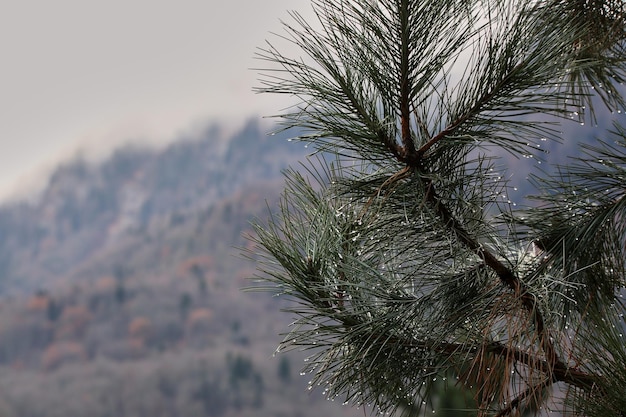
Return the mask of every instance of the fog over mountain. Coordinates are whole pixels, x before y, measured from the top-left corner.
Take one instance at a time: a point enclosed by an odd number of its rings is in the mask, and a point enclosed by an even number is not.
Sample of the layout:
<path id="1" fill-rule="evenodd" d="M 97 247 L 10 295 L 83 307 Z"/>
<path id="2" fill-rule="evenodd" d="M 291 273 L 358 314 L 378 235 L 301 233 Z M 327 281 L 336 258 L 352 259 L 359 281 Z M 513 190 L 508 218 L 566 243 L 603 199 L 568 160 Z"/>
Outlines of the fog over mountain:
<path id="1" fill-rule="evenodd" d="M 79 149 L 94 149 L 105 152 L 129 139 L 162 144 L 178 136 L 181 131 L 210 117 L 222 121 L 241 123 L 248 115 L 261 114 L 290 104 L 277 97 L 253 94 L 252 87 L 257 84 L 255 52 L 273 32 L 281 31 L 280 19 L 286 18 L 288 9 L 297 9 L 307 17 L 312 11 L 308 0 L 273 0 L 236 2 L 185 0 L 174 2 L 156 2 L 148 0 L 110 0 L 102 2 L 32 0 L 3 2 L 0 17 L 0 49 L 3 53 L 0 74 L 0 198 L 31 186 L 33 170 L 52 169 L 58 162 Z"/>

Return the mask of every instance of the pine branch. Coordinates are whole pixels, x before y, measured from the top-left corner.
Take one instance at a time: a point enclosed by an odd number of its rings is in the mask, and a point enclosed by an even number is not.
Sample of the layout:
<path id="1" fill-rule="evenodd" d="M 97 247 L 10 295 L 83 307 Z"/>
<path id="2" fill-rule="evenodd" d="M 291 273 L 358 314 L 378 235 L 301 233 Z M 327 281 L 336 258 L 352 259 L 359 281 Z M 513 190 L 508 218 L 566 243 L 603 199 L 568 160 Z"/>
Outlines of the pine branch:
<path id="1" fill-rule="evenodd" d="M 562 368 L 566 367 L 563 362 L 558 356 L 554 347 L 549 331 L 545 325 L 543 317 L 536 304 L 535 298 L 514 273 L 507 267 L 492 253 L 476 240 L 464 227 L 441 200 L 432 181 L 426 174 L 424 167 L 419 166 L 417 174 L 425 189 L 425 199 L 435 211 L 445 226 L 450 229 L 457 238 L 480 258 L 496 273 L 502 282 L 519 296 L 524 307 L 530 315 L 539 336 L 540 343 L 545 354 L 553 368 Z M 406 176 L 394 176 L 394 182 L 402 179 Z M 418 161 L 419 157 L 413 153 L 413 157 Z"/>
<path id="2" fill-rule="evenodd" d="M 416 151 L 411 153 L 411 159 L 407 158 L 407 160 L 414 164 L 418 163 L 430 148 L 447 137 L 454 134 L 456 130 L 472 117 L 479 114 L 485 104 L 489 103 L 504 86 L 507 85 L 517 72 L 522 68 L 524 63 L 519 63 L 492 89 L 479 98 L 473 106 L 436 135 L 429 140 Z"/>
<path id="3" fill-rule="evenodd" d="M 385 340 L 389 343 L 407 348 L 432 351 L 439 354 L 454 355 L 465 357 L 476 354 L 482 348 L 486 352 L 495 354 L 501 357 L 509 357 L 522 364 L 537 371 L 544 373 L 547 377 L 544 384 L 550 385 L 556 382 L 564 382 L 585 390 L 591 389 L 602 378 L 597 375 L 584 372 L 564 364 L 556 366 L 527 352 L 520 349 L 505 345 L 497 341 L 481 344 L 456 343 L 429 339 L 419 340 L 402 338 L 395 334 L 373 334 L 370 339 L 377 340 Z M 338 318 L 348 331 L 363 325 L 355 316 L 345 315 Z"/>
<path id="4" fill-rule="evenodd" d="M 575 356 L 582 342 L 559 332 L 558 320 L 571 321 L 573 312 L 557 318 L 570 298 L 557 286 L 597 279 L 592 273 L 614 274 L 611 264 L 614 253 L 602 255 L 609 261 L 570 280 L 566 266 L 557 265 L 542 275 L 540 258 L 508 264 L 508 254 L 517 250 L 516 244 L 485 245 L 485 237 L 501 242 L 500 230 L 488 221 L 488 208 L 501 188 L 500 176 L 495 182 L 474 151 L 485 143 L 513 153 L 526 153 L 533 135 L 555 133 L 525 118 L 529 115 L 565 116 L 572 106 L 585 104 L 586 77 L 592 86 L 612 85 L 622 71 L 610 62 L 622 62 L 623 54 L 613 47 L 614 34 L 601 53 L 587 56 L 576 51 L 578 40 L 590 40 L 589 50 L 606 30 L 587 34 L 587 24 L 564 13 L 577 2 L 484 2 L 342 1 L 316 0 L 322 31 L 317 32 L 302 18 L 298 19 L 305 30 L 288 29 L 314 64 L 288 59 L 270 50 L 269 59 L 280 63 L 296 80 L 279 77 L 265 91 L 294 94 L 304 98 L 302 106 L 284 116 L 291 124 L 315 132 L 300 139 L 315 141 L 319 149 L 362 159 L 365 164 L 356 168 L 331 167 L 328 181 L 318 182 L 326 192 L 308 196 L 298 187 L 293 188 L 294 210 L 283 209 L 287 226 L 260 239 L 286 272 L 274 272 L 273 264 L 267 274 L 301 302 L 291 311 L 300 316 L 292 345 L 323 348 L 313 369 L 316 381 L 328 383 L 333 396 L 345 392 L 349 399 L 373 403 L 387 411 L 409 396 L 426 397 L 434 372 L 471 365 L 463 382 L 478 383 L 483 407 L 507 399 L 496 416 L 510 416 L 541 391 L 560 381 L 600 402 L 612 396 L 606 364 Z M 605 210 L 585 224 L 581 242 L 604 242 L 594 236 L 614 224 L 601 225 L 623 211 Z M 465 60 L 464 50 L 472 54 L 455 85 L 453 68 Z M 603 284 L 609 300 L 613 293 L 615 279 Z M 592 257 L 613 246 L 595 245 Z M 470 282 L 470 290 L 457 297 L 453 294 Z M 578 217 L 567 224 L 580 230 Z M 604 346 L 599 355 L 616 350 Z M 522 372 L 510 374 L 512 363 Z M 595 344 L 593 329 L 587 336 Z"/>
<path id="5" fill-rule="evenodd" d="M 546 327 L 542 314 L 537 306 L 536 299 L 530 291 L 509 268 L 504 265 L 494 254 L 482 245 L 466 230 L 461 222 L 451 212 L 438 195 L 432 180 L 426 175 L 424 167 L 420 164 L 417 169 L 417 174 L 425 189 L 425 199 L 435 211 L 445 226 L 450 229 L 457 238 L 495 272 L 503 284 L 510 288 L 515 294 L 519 296 L 522 304 L 530 316 L 539 337 L 539 342 L 548 362 L 541 361 L 527 354 L 515 351 L 513 352 L 518 359 L 524 359 L 523 363 L 542 363 L 541 370 L 547 373 L 549 382 L 565 381 L 581 388 L 589 388 L 597 377 L 583 373 L 574 369 L 570 369 L 557 354 L 549 331 Z M 506 353 L 498 345 L 494 345 L 493 352 Z M 401 180 L 407 176 L 394 175 L 392 182 Z M 453 345 L 445 346 L 445 350 L 459 348 Z M 404 171 L 414 172 L 414 167 L 408 166 Z M 421 158 L 414 155 L 415 161 Z"/>
<path id="6" fill-rule="evenodd" d="M 401 48 L 400 71 L 400 99 L 399 106 L 400 110 L 401 136 L 403 146 L 402 159 L 406 160 L 407 156 L 415 154 L 415 147 L 411 133 L 410 124 L 410 117 L 411 113 L 410 106 L 411 100 L 410 93 L 412 84 L 409 74 L 410 73 L 409 60 L 410 51 L 409 46 L 409 0 L 403 0 L 400 6 L 400 14 L 399 37 L 401 40 L 400 50 Z"/>
<path id="7" fill-rule="evenodd" d="M 360 118 L 362 123 L 372 131 L 375 132 L 377 137 L 393 155 L 398 160 L 403 161 L 405 158 L 406 151 L 394 140 L 389 137 L 377 121 L 369 114 L 365 108 L 359 101 L 355 95 L 353 90 L 345 77 L 339 74 L 336 74 L 340 87 L 354 109 L 356 113 Z"/>
<path id="8" fill-rule="evenodd" d="M 437 194 L 435 187 L 431 179 L 426 177 L 423 174 L 419 176 L 425 187 L 426 191 L 425 198 L 435 210 L 444 224 L 456 235 L 458 239 L 477 255 L 481 259 L 495 272 L 503 283 L 512 290 L 516 295 L 520 296 L 522 304 L 530 314 L 540 338 L 545 353 L 551 364 L 556 365 L 561 362 L 556 353 L 553 345 L 550 339 L 550 335 L 545 326 L 542 315 L 536 304 L 535 299 L 525 286 L 511 270 L 507 267 L 492 253 L 471 236 L 458 219 L 456 219 Z"/>

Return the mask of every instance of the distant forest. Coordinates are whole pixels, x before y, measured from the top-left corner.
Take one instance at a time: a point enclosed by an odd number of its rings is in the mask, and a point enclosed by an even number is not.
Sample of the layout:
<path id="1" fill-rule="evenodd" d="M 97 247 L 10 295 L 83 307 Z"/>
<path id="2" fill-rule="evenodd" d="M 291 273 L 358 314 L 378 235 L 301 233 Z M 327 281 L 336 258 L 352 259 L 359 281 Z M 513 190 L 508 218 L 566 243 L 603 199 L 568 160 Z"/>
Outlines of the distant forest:
<path id="1" fill-rule="evenodd" d="M 263 217 L 278 195 L 282 182 L 280 170 L 306 156 L 303 146 L 288 145 L 284 134 L 270 137 L 253 121 L 231 137 L 224 137 L 217 126 L 207 130 L 201 138 L 181 140 L 162 150 L 128 147 L 120 149 L 100 164 L 90 164 L 77 158 L 56 169 L 42 195 L 32 201 L 14 202 L 0 207 L 0 414 L 4 417 L 133 417 L 280 416 L 359 415 L 363 413 L 325 400 L 319 392 L 309 393 L 306 378 L 299 375 L 303 354 L 272 355 L 290 319 L 279 312 L 283 300 L 264 293 L 245 293 L 240 290 L 253 284 L 254 262 L 239 257 L 239 248 L 249 244 L 242 236 L 250 231 L 249 220 Z"/>

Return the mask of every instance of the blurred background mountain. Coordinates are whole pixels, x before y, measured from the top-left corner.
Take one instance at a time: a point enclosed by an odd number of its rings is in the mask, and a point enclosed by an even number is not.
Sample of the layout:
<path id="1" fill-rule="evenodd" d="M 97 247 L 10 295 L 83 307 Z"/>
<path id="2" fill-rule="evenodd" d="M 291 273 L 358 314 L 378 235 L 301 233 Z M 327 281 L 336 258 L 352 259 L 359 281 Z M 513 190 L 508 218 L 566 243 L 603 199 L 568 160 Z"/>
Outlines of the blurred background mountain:
<path id="1" fill-rule="evenodd" d="M 293 132 L 271 135 L 253 119 L 237 132 L 228 134 L 217 124 L 195 138 L 182 138 L 161 149 L 125 145 L 98 163 L 77 157 L 57 167 L 38 196 L 0 205 L 0 415 L 4 417 L 132 417 L 257 416 L 290 417 L 363 415 L 363 411 L 324 400 L 321 390 L 307 391 L 308 377 L 298 374 L 305 354 L 296 352 L 272 356 L 292 317 L 280 311 L 286 301 L 269 293 L 242 293 L 255 273 L 254 263 L 239 256 L 239 249 L 251 244 L 242 236 L 251 232 L 250 219 L 265 218 L 279 197 L 283 184 L 281 170 L 304 159 L 308 153 L 302 143 L 287 143 Z M 572 123 L 562 135 L 564 144 L 536 138 L 542 155 L 551 162 L 566 162 L 566 154 L 576 154 L 576 142 L 590 140 L 595 130 Z M 504 155 L 498 162 L 515 188 L 512 203 L 532 191 L 525 179 L 528 173 L 541 166 L 537 157 L 519 158 Z"/>
<path id="2" fill-rule="evenodd" d="M 280 312 L 282 300 L 266 293 L 243 293 L 241 289 L 252 284 L 246 279 L 254 275 L 255 264 L 238 256 L 238 248 L 250 244 L 241 236 L 250 231 L 249 220 L 263 217 L 282 189 L 281 170 L 306 156 L 303 144 L 288 146 L 285 133 L 270 136 L 253 121 L 237 132 L 226 137 L 217 125 L 207 130 L 199 139 L 182 139 L 161 150 L 129 146 L 118 149 L 108 159 L 96 164 L 77 158 L 58 167 L 41 194 L 27 201 L 7 203 L 0 208 L 0 413 L 3 417 L 74 417 L 277 416 L 362 415 L 362 411 L 327 402 L 318 391 L 307 391 L 307 378 L 299 375 L 303 354 L 272 355 L 291 318 Z"/>

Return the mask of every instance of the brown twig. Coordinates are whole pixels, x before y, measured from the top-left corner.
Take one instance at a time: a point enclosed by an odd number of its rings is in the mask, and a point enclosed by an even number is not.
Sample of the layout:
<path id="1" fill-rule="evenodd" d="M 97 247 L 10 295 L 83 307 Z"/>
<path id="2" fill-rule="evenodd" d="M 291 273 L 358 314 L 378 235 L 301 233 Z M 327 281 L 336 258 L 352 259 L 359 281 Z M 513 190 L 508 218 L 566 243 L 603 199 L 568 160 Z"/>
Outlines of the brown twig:
<path id="1" fill-rule="evenodd" d="M 536 385 L 527 387 L 521 394 L 516 397 L 504 408 L 499 411 L 494 417 L 503 417 L 511 414 L 515 409 L 520 407 L 521 403 L 528 397 L 532 395 L 539 390 L 547 387 L 551 384 L 549 380 L 545 380 Z"/>

